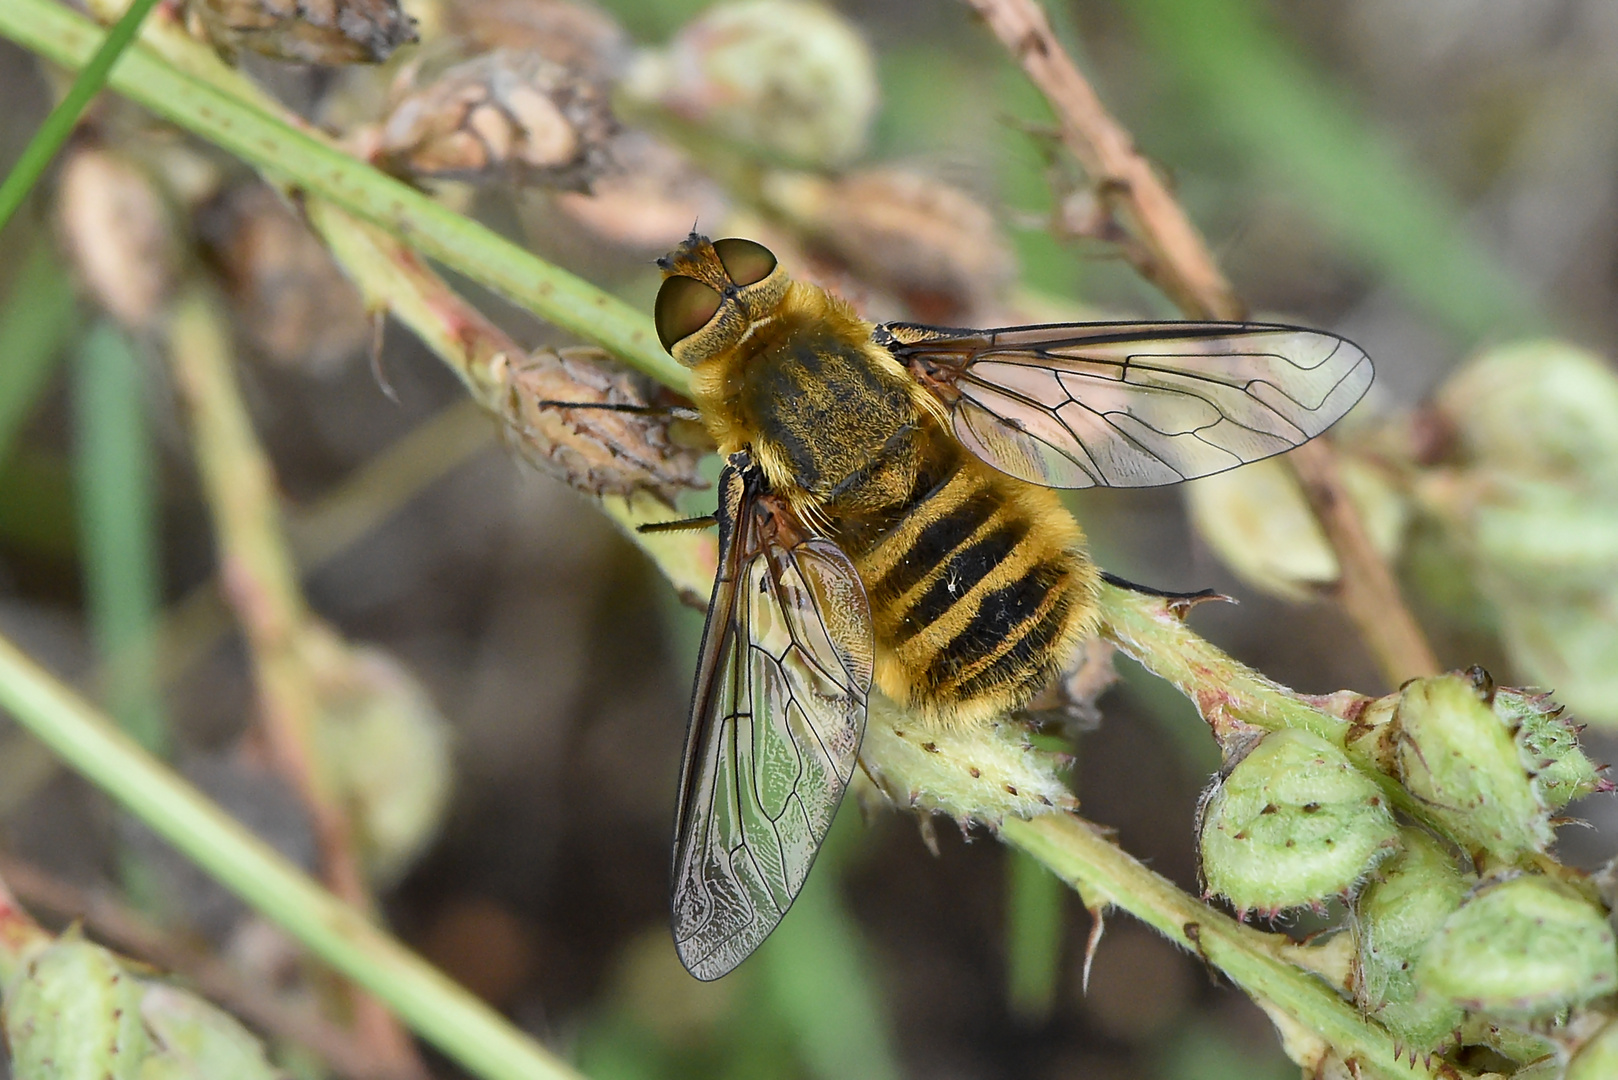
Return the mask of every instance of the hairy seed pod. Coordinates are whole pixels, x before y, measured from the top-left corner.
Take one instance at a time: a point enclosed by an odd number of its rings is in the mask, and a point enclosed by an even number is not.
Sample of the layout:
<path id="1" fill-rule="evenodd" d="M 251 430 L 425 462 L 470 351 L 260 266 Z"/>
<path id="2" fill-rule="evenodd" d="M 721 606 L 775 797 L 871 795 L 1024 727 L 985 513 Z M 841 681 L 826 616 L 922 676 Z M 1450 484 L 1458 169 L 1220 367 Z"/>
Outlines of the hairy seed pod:
<path id="1" fill-rule="evenodd" d="M 604 89 L 594 81 L 537 53 L 502 49 L 452 67 L 398 102 L 383 125 L 378 152 L 382 161 L 394 171 L 416 177 L 481 181 L 497 181 L 588 191 L 592 180 L 606 171 L 610 163 L 608 144 L 617 129 Z"/>
<path id="2" fill-rule="evenodd" d="M 1203 478 L 1184 485 L 1188 508 L 1196 529 L 1234 573 L 1249 585 L 1271 595 L 1296 602 L 1310 599 L 1339 578 L 1338 561 L 1303 493 L 1295 472 L 1278 456 Z M 1350 456 L 1341 461 L 1344 485 L 1361 516 L 1372 543 L 1379 553 L 1390 560 L 1398 554 L 1408 518 L 1407 506 L 1381 471 Z"/>
<path id="3" fill-rule="evenodd" d="M 765 157 L 810 167 L 828 167 L 846 163 L 862 151 L 877 104 L 878 86 L 874 57 L 862 37 L 844 18 L 825 6 L 800 0 L 745 0 L 714 5 L 682 30 L 665 50 L 644 52 L 634 63 L 625 79 L 624 91 L 633 99 L 709 131 Z"/>
<path id="4" fill-rule="evenodd" d="M 233 190 L 203 212 L 201 230 L 211 258 L 219 270 L 237 322 L 261 356 L 279 365 L 321 377 L 335 372 L 370 342 L 373 328 L 361 296 L 303 220 L 268 186 L 256 184 Z"/>
<path id="5" fill-rule="evenodd" d="M 1448 916 L 1460 906 L 1476 878 L 1461 871 L 1451 853 L 1427 832 L 1412 828 L 1400 829 L 1401 851 L 1381 866 L 1356 900 L 1353 922 L 1357 970 L 1354 989 L 1358 1006 L 1385 1026 L 1401 1044 L 1424 1051 L 1437 1049 L 1448 1041 L 1462 1020 L 1461 1008 L 1447 998 L 1419 994 L 1414 977 L 1414 965 Z"/>
<path id="6" fill-rule="evenodd" d="M 918 727 L 891 700 L 872 692 L 861 758 L 872 778 L 891 802 L 900 807 L 947 814 L 964 827 L 973 821 L 996 828 L 1006 816 L 1030 818 L 1059 809 L 1077 809 L 1077 802 L 1057 774 L 1061 763 L 1056 755 L 1031 747 L 1026 726 L 1009 721 L 958 728 Z"/>
<path id="7" fill-rule="evenodd" d="M 1568 1063 L 1562 1080 L 1605 1080 L 1618 1075 L 1618 1020 L 1608 1023 L 1582 1046 Z"/>
<path id="8" fill-rule="evenodd" d="M 1612 785 L 1601 777 L 1597 768 L 1581 747 L 1576 726 L 1568 719 L 1564 709 L 1544 693 L 1533 693 L 1512 688 L 1499 688 L 1493 695 L 1492 707 L 1497 716 L 1512 730 L 1522 766 L 1531 778 L 1531 786 L 1540 805 L 1551 811 L 1559 810 L 1571 801 L 1596 792 L 1612 790 Z"/>
<path id="9" fill-rule="evenodd" d="M 5 989 L 5 1028 L 13 1073 L 18 1078 L 75 1077 L 134 1077 L 154 1046 L 140 1016 L 141 986 L 110 952 L 75 935 L 65 936 L 32 958 Z"/>
<path id="10" fill-rule="evenodd" d="M 1016 273 L 1016 260 L 992 213 L 971 195 L 925 174 L 898 168 L 878 168 L 830 179 L 802 173 L 774 173 L 764 179 L 763 193 L 770 206 L 793 222 L 814 244 L 849 266 L 860 279 L 903 298 L 915 318 L 950 325 L 976 323 L 1011 283 Z"/>
<path id="11" fill-rule="evenodd" d="M 180 270 L 181 250 L 177 221 L 152 177 L 132 160 L 115 151 L 89 146 L 74 150 L 63 165 L 58 185 L 57 215 L 62 238 L 82 281 L 95 300 L 121 323 L 133 329 L 149 328 L 160 315 L 171 295 Z"/>
<path id="12" fill-rule="evenodd" d="M 1239 911 L 1254 910 L 1271 913 L 1351 892 L 1369 870 L 1394 850 L 1398 828 L 1377 784 L 1354 768 L 1342 751 L 1320 737 L 1297 729 L 1270 731 L 1205 794 L 1197 830 L 1202 872 L 1209 893 L 1227 898 Z"/>
<path id="13" fill-rule="evenodd" d="M 285 1080 L 287 1075 L 268 1061 L 261 1042 L 231 1016 L 193 994 L 166 983 L 142 980 L 140 1016 L 156 1045 L 155 1053 L 142 1063 L 138 1080 L 211 1080 L 218 1077 L 233 1080 Z"/>
<path id="14" fill-rule="evenodd" d="M 1458 910 L 1449 916 L 1423 952 L 1415 971 L 1418 986 L 1467 1008 L 1510 1019 L 1540 1018 L 1618 990 L 1618 949 L 1605 913 L 1567 886 L 1541 876 L 1521 874 L 1481 885 Z"/>
<path id="15" fill-rule="evenodd" d="M 187 12 L 194 29 L 226 54 L 249 51 L 279 60 L 326 65 L 384 62 L 399 47 L 417 40 L 415 23 L 402 10 L 397 0 L 189 0 Z"/>
<path id="16" fill-rule="evenodd" d="M 1510 729 L 1485 701 L 1486 690 L 1464 674 L 1452 674 L 1414 680 L 1402 689 L 1393 722 L 1397 726 L 1393 765 L 1402 784 L 1422 802 L 1447 833 L 1481 864 L 1513 864 L 1530 852 L 1544 851 L 1554 838 L 1547 811 L 1537 800 Z"/>

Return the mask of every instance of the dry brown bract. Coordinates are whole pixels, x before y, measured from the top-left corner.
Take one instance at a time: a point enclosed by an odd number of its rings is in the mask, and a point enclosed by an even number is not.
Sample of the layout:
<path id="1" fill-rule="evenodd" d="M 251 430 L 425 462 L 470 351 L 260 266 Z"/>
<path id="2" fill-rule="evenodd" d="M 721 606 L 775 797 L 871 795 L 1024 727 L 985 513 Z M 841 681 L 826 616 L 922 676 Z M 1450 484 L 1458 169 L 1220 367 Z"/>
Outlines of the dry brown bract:
<path id="1" fill-rule="evenodd" d="M 591 347 L 556 350 L 541 349 L 525 357 L 509 355 L 492 366 L 505 385 L 508 423 L 522 452 L 536 465 L 590 495 L 628 495 L 647 490 L 671 505 L 680 490 L 705 487 L 696 469 L 703 452 L 671 438 L 671 422 L 663 418 L 596 408 L 557 408 L 544 402 L 599 403 L 645 406 L 649 402 L 637 376 L 615 365 L 605 352 Z"/>
<path id="2" fill-rule="evenodd" d="M 400 46 L 417 41 L 415 22 L 402 11 L 397 0 L 189 0 L 188 21 L 194 31 L 230 56 L 244 50 L 283 60 L 317 64 L 382 63 Z"/>
<path id="3" fill-rule="evenodd" d="M 137 329 L 148 327 L 160 313 L 173 289 L 181 257 L 175 218 L 149 173 L 119 152 L 86 146 L 73 152 L 62 168 L 59 183 L 58 220 L 61 233 L 78 275 L 96 301 L 125 325 Z"/>
<path id="4" fill-rule="evenodd" d="M 471 44 L 473 53 L 505 48 L 534 53 L 603 81 L 615 75 L 628 60 L 631 48 L 629 37 L 609 16 L 593 7 L 559 0 L 462 0 L 448 6 L 449 30 Z"/>
<path id="5" fill-rule="evenodd" d="M 583 191 L 611 163 L 607 144 L 618 128 L 603 88 L 592 79 L 536 53 L 504 49 L 456 65 L 398 102 L 383 126 L 378 154 L 387 167 L 407 175 L 457 180 L 501 180 Z"/>

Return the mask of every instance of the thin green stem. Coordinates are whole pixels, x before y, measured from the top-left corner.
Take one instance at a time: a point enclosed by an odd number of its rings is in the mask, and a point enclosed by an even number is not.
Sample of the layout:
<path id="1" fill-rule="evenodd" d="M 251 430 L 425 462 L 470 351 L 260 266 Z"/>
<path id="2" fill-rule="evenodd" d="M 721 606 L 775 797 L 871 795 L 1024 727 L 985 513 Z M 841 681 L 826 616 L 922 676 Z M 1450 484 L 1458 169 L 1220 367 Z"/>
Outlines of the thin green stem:
<path id="1" fill-rule="evenodd" d="M 275 921 L 322 959 L 371 991 L 443 1052 L 483 1080 L 579 1080 L 579 1075 L 505 1021 L 501 1016 L 351 908 L 341 903 L 115 728 L 107 718 L 71 692 L 4 638 L 0 638 L 0 705 L 77 770 L 248 903 Z"/>
<path id="2" fill-rule="evenodd" d="M 65 96 L 45 119 L 0 187 L 0 229 L 4 228 L 71 134 L 81 115 L 106 82 L 115 64 L 134 38 L 146 16 L 155 5 L 156 0 L 134 0 L 85 65 Z"/>
<path id="3" fill-rule="evenodd" d="M 1285 938 L 1247 928 L 1190 896 L 1127 854 L 1091 823 L 1067 814 L 1050 814 L 1029 820 L 1007 819 L 1001 829 L 1002 840 L 1040 861 L 1081 893 L 1087 903 L 1119 906 L 1226 974 L 1247 993 L 1316 1036 L 1344 1059 L 1391 1075 L 1466 1080 L 1469 1075 L 1439 1059 L 1404 1061 L 1393 1036 L 1379 1025 L 1361 1018 L 1354 1006 L 1323 981 L 1286 960 L 1281 951 Z"/>
<path id="4" fill-rule="evenodd" d="M 407 241 L 416 249 L 572 333 L 601 346 L 634 367 L 678 390 L 686 387 L 687 373 L 662 349 L 648 316 L 604 291 L 532 255 L 479 224 L 345 153 L 311 130 L 299 128 L 243 97 L 172 66 L 144 43 L 136 43 L 110 77 L 109 86 L 158 115 L 230 151 L 298 191 L 325 199 Z M 93 54 L 102 36 L 93 23 L 50 0 L 8 0 L 0 6 L 0 34 L 60 64 L 78 67 Z"/>

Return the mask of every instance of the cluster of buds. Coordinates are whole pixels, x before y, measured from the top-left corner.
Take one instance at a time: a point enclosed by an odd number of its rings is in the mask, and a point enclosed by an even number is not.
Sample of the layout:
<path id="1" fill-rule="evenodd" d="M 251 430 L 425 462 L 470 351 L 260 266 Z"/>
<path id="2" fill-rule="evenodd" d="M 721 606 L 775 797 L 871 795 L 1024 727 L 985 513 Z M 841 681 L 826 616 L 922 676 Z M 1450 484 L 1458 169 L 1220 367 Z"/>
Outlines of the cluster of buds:
<path id="1" fill-rule="evenodd" d="M 1346 722 L 1339 741 L 1293 727 L 1265 732 L 1237 725 L 1225 732 L 1228 767 L 1205 795 L 1198 828 L 1202 871 L 1208 889 L 1239 908 L 1270 914 L 1340 898 L 1349 903 L 1354 959 L 1349 988 L 1361 1007 L 1413 1051 L 1432 1052 L 1454 1041 L 1469 1013 L 1501 1026 L 1529 1024 L 1618 991 L 1618 951 L 1606 908 L 1590 883 L 1555 866 L 1546 854 L 1553 840 L 1553 814 L 1575 798 L 1611 788 L 1577 743 L 1577 730 L 1548 696 L 1495 686 L 1480 669 L 1412 681 L 1389 697 L 1325 699 L 1326 713 Z M 1414 823 L 1400 826 L 1395 809 Z"/>

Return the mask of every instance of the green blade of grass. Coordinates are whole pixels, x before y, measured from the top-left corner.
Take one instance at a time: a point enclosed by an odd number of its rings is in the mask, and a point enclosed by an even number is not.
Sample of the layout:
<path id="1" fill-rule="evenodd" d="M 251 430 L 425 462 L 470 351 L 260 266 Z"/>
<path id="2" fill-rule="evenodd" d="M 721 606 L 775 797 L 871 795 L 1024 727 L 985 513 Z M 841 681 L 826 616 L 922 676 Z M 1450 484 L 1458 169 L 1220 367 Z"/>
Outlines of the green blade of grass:
<path id="1" fill-rule="evenodd" d="M 69 280 L 54 253 L 50 238 L 41 232 L 22 257 L 22 265 L 0 309 L 0 466 L 6 461 L 21 427 L 33 410 L 74 327 L 75 298 Z"/>
<path id="2" fill-rule="evenodd" d="M 0 230 L 9 221 L 72 132 L 84 110 L 106 82 L 114 65 L 134 38 L 146 16 L 155 5 L 156 0 L 135 0 L 106 35 L 97 51 L 84 66 L 65 96 L 45 119 L 0 187 Z"/>
<path id="3" fill-rule="evenodd" d="M 1028 854 L 1012 849 L 1007 851 L 1007 943 L 1007 988 L 1009 1005 L 1014 1013 L 1027 1021 L 1041 1022 L 1050 1016 L 1058 989 L 1067 887 L 1043 865 Z"/>
<path id="4" fill-rule="evenodd" d="M 126 336 L 105 320 L 92 330 L 79 352 L 75 388 L 75 457 L 81 554 L 92 639 L 107 675 L 106 698 L 118 724 L 148 752 L 164 758 L 170 750 L 170 737 L 156 681 L 154 632 L 160 612 L 155 465 L 146 421 L 139 360 Z"/>

